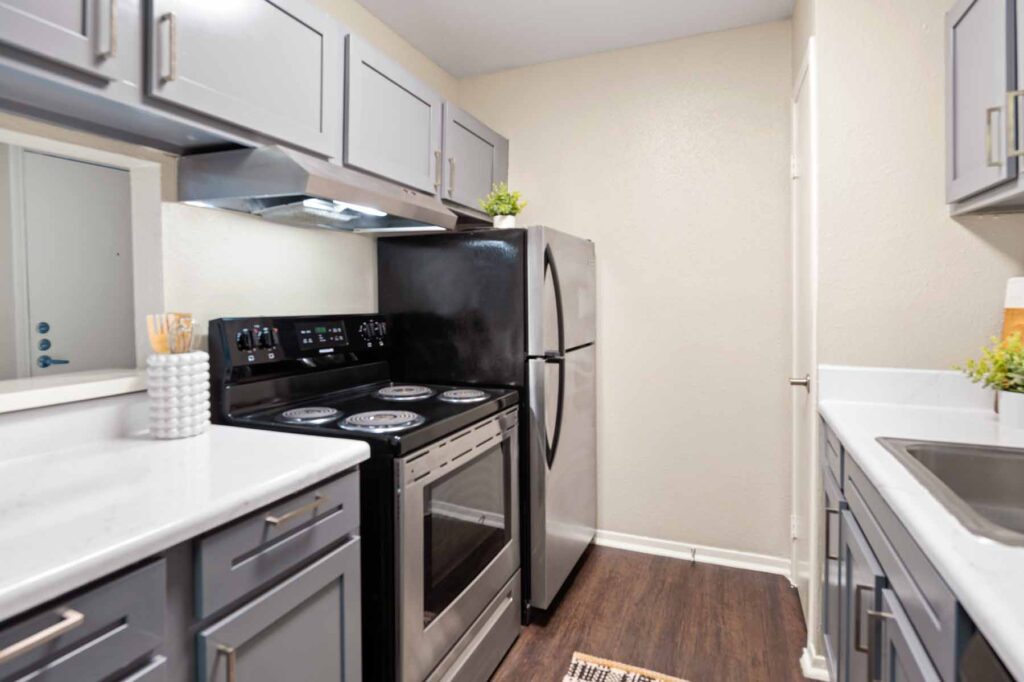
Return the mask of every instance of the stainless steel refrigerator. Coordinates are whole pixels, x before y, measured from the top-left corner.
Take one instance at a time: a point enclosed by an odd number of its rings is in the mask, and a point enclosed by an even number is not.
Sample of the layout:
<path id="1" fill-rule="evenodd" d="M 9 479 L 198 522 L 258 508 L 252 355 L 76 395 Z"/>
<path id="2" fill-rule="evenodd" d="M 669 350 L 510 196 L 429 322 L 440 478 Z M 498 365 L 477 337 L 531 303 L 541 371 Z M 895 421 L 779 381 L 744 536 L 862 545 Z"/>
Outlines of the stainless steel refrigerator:
<path id="1" fill-rule="evenodd" d="M 522 492 L 524 587 L 526 609 L 548 609 L 596 532 L 596 306 L 595 251 L 593 242 L 545 227 L 509 230 L 486 230 L 378 240 L 378 291 L 380 312 L 392 315 L 396 342 L 394 375 L 404 380 L 517 387 L 521 394 Z"/>

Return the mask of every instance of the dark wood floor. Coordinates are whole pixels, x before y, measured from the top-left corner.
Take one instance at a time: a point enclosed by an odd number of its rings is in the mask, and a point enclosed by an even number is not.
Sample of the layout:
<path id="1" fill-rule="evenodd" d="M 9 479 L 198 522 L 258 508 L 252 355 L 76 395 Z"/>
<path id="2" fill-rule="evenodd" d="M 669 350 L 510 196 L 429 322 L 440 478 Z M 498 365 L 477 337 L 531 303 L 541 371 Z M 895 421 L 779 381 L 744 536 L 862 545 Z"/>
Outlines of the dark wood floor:
<path id="1" fill-rule="evenodd" d="M 495 682 L 561 682 L 574 650 L 687 679 L 691 682 L 803 680 L 798 661 L 807 635 L 798 596 L 785 577 L 603 548 L 593 547 L 579 568 L 574 580 L 545 624 L 534 624 L 525 630 L 492 678 Z"/>

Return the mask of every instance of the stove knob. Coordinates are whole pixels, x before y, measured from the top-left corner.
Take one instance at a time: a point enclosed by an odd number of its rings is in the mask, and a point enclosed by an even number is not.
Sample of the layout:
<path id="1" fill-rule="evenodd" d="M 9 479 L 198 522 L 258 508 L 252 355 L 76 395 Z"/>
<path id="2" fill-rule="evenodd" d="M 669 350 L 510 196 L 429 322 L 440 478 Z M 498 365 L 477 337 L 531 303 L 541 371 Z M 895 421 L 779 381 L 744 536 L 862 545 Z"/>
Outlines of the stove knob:
<path id="1" fill-rule="evenodd" d="M 238 332 L 236 339 L 237 348 L 241 351 L 248 351 L 253 349 L 253 339 L 251 331 L 247 328 L 245 328 Z"/>
<path id="2" fill-rule="evenodd" d="M 258 344 L 260 349 L 270 349 L 276 347 L 277 343 L 277 335 L 274 329 L 265 326 L 258 334 Z"/>

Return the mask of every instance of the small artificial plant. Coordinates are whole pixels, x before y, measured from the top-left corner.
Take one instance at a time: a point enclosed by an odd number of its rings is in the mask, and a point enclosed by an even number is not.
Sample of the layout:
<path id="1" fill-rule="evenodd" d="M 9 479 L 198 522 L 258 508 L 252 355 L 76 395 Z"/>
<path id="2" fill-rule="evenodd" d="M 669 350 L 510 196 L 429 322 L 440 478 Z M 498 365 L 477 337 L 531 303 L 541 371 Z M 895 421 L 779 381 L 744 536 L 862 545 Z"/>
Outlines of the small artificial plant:
<path id="1" fill-rule="evenodd" d="M 981 383 L 986 387 L 1009 392 L 1024 393 L 1024 343 L 1018 331 L 1005 339 L 991 338 L 991 347 L 983 348 L 981 357 L 976 360 L 969 360 L 964 367 L 955 367 L 967 374 L 973 383 Z"/>
<path id="2" fill-rule="evenodd" d="M 482 210 L 491 216 L 517 216 L 528 203 L 522 200 L 519 192 L 510 191 L 506 183 L 502 182 L 493 185 L 492 190 L 480 203 Z"/>

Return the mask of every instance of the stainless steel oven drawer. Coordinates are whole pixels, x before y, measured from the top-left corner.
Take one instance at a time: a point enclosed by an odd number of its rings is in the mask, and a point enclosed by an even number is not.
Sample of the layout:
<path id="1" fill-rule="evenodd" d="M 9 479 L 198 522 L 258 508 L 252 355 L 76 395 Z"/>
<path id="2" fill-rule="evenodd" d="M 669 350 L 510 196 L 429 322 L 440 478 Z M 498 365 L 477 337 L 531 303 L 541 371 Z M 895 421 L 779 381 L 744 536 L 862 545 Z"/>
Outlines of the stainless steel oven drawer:
<path id="1" fill-rule="evenodd" d="M 356 531 L 359 526 L 359 472 L 352 472 L 276 503 L 199 539 L 196 544 L 196 614 L 201 618 L 216 612 L 301 564 L 317 553 Z"/>
<path id="2" fill-rule="evenodd" d="M 164 632 L 166 583 L 165 561 L 158 560 L 83 591 L 58 600 L 30 615 L 12 620 L 0 628 L 0 680 L 27 678 L 55 682 L 76 682 L 105 679 L 147 656 L 162 642 Z M 40 644 L 31 646 L 33 637 Z M 44 636 L 48 629 L 51 637 Z"/>
<path id="3" fill-rule="evenodd" d="M 489 679 L 522 630 L 520 611 L 521 596 L 520 575 L 518 570 L 465 635 L 428 678 L 428 682 L 476 682 Z"/>

